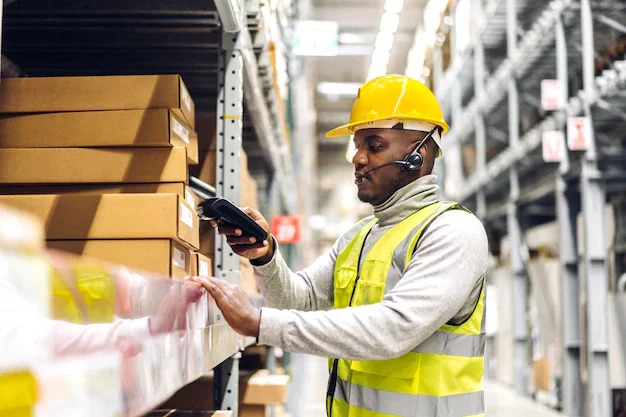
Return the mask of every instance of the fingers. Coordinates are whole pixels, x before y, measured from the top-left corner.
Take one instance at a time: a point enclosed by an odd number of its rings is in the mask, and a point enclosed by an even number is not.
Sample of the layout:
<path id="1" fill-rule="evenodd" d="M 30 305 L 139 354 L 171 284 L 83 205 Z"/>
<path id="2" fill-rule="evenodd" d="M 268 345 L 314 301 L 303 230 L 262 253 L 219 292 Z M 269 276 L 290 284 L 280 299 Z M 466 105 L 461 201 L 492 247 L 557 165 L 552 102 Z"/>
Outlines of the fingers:
<path id="1" fill-rule="evenodd" d="M 249 207 L 242 207 L 241 210 L 245 213 L 249 215 L 252 219 L 256 221 L 264 219 L 263 215 L 258 211 Z"/>

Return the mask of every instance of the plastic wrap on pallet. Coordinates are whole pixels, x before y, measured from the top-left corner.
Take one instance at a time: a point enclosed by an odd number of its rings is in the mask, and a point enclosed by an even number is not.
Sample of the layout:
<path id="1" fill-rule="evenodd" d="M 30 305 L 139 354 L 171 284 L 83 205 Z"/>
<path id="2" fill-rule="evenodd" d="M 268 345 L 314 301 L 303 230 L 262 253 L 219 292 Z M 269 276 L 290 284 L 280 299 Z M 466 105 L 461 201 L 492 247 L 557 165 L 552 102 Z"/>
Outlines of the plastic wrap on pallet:
<path id="1" fill-rule="evenodd" d="M 236 336 L 226 324 L 213 324 L 215 306 L 201 287 L 193 282 L 172 280 L 94 261 L 88 261 L 58 252 L 0 249 L 0 391 L 11 393 L 0 397 L 0 414 L 5 412 L 41 416 L 131 416 L 145 413 L 165 400 L 181 387 L 207 372 L 236 351 Z"/>

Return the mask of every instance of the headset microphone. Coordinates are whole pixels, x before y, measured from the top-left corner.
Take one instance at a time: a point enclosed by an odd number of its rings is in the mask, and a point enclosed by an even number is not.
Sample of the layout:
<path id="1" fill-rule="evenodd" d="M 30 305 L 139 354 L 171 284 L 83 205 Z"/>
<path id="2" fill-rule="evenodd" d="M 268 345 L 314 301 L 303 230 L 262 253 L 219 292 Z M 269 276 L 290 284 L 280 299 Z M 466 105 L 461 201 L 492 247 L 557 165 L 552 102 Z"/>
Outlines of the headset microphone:
<path id="1" fill-rule="evenodd" d="M 356 179 L 360 181 L 366 177 L 371 172 L 384 167 L 387 166 L 396 164 L 398 165 L 402 165 L 402 168 L 406 168 L 410 166 L 410 162 L 404 161 L 392 161 L 371 169 L 362 174 L 359 174 Z"/>

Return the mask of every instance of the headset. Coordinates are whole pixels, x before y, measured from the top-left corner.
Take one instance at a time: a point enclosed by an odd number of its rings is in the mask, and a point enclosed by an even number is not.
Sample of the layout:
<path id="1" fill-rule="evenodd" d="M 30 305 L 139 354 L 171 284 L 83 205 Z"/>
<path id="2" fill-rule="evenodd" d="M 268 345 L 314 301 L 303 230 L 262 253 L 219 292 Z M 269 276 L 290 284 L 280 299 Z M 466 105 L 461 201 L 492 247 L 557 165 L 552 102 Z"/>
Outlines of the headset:
<path id="1" fill-rule="evenodd" d="M 357 176 L 357 181 L 361 181 L 371 172 L 389 165 L 400 165 L 403 172 L 416 172 L 420 170 L 424 163 L 424 158 L 419 152 L 419 150 L 423 145 L 440 127 L 436 126 L 419 142 L 412 152 L 405 157 L 403 161 L 391 161 L 369 170 L 364 173 Z M 403 130 L 403 123 L 398 123 L 392 127 L 392 129 L 399 130 Z"/>
<path id="2" fill-rule="evenodd" d="M 399 162 L 405 162 L 399 165 L 402 165 L 401 170 L 408 172 L 415 172 L 422 168 L 424 162 L 424 158 L 419 152 L 419 150 L 423 145 L 440 127 L 436 126 L 421 140 L 410 154 L 405 157 L 403 161 L 396 161 Z M 396 128 L 397 125 L 393 127 Z"/>

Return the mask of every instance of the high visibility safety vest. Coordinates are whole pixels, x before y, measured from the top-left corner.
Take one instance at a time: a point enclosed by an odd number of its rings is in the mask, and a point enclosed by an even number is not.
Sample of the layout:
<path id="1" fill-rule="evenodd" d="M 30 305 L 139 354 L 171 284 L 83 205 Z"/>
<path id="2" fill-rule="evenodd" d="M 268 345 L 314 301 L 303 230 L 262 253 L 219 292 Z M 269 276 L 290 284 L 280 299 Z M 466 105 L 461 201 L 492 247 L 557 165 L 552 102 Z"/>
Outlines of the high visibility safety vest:
<path id="1" fill-rule="evenodd" d="M 485 283 L 483 276 L 483 286 L 473 313 L 465 322 L 456 325 L 446 324 L 409 352 L 397 358 L 388 360 L 363 360 L 329 359 L 329 367 L 331 372 L 327 400 L 327 414 L 332 417 L 475 417 L 484 415 L 484 405 L 482 381 L 484 363 Z M 334 275 L 334 305 L 336 309 L 380 303 L 384 297 L 400 280 L 413 255 L 422 233 L 435 218 L 447 210 L 465 208 L 453 202 L 438 202 L 420 210 L 396 225 L 379 239 L 359 267 L 363 245 L 368 234 L 377 221 L 371 217 L 356 225 L 340 239 Z"/>

